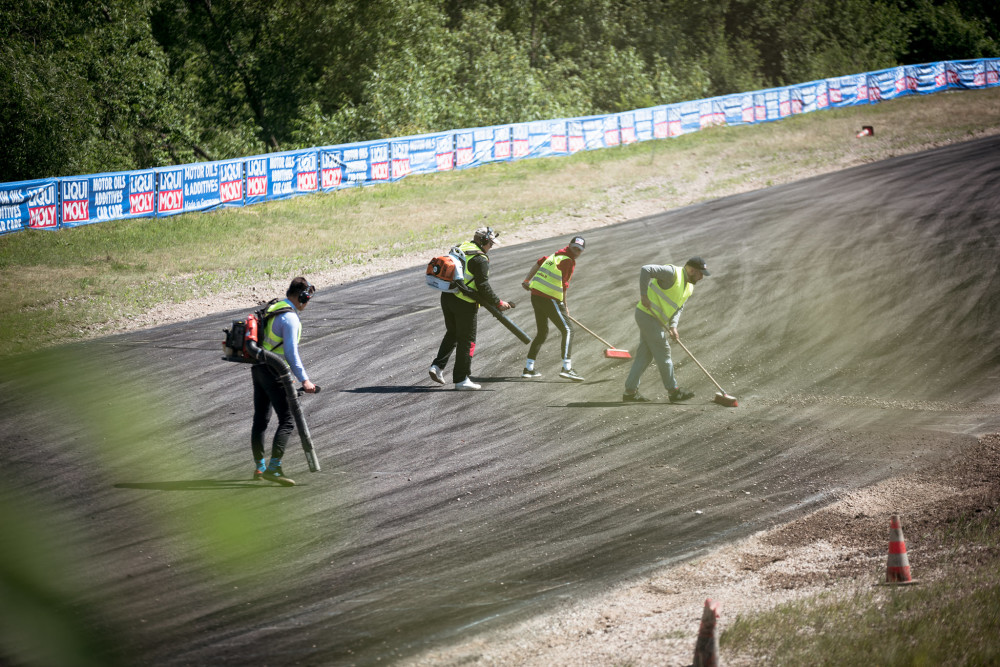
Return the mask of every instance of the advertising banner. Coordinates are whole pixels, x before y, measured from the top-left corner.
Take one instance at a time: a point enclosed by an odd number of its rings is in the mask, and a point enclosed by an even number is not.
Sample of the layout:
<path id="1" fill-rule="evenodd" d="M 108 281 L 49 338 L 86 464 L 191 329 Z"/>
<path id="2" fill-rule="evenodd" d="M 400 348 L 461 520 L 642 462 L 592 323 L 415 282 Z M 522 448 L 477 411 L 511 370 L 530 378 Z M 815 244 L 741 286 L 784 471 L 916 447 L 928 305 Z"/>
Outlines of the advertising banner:
<path id="1" fill-rule="evenodd" d="M 586 144 L 583 126 L 583 122 L 577 119 L 567 120 L 567 131 L 569 152 L 574 153 L 586 149 Z"/>
<path id="2" fill-rule="evenodd" d="M 791 87 L 792 109 L 792 113 L 808 113 L 830 107 L 829 106 L 826 81 L 817 81 Z"/>
<path id="3" fill-rule="evenodd" d="M 512 157 L 512 137 L 511 126 L 506 125 L 504 126 L 498 126 L 493 128 L 493 159 L 497 161 L 509 161 Z"/>
<path id="4" fill-rule="evenodd" d="M 474 138 L 474 133 L 471 129 L 466 131 L 460 131 L 455 133 L 455 152 L 456 168 L 461 169 L 467 168 L 474 165 L 475 160 L 474 147 L 475 143 Z"/>
<path id="5" fill-rule="evenodd" d="M 391 169 L 390 180 L 395 181 L 411 174 L 425 174 L 452 170 L 454 166 L 453 132 L 410 136 L 391 141 Z"/>
<path id="6" fill-rule="evenodd" d="M 156 176 L 154 170 L 119 172 L 64 178 L 60 180 L 61 212 L 61 227 L 73 227 L 106 221 L 152 216 L 154 212 L 155 189 L 154 185 Z"/>
<path id="7" fill-rule="evenodd" d="M 531 152 L 530 135 L 529 123 L 519 123 L 510 126 L 512 141 L 512 159 L 516 160 L 529 157 Z"/>
<path id="8" fill-rule="evenodd" d="M 616 118 L 621 144 L 626 145 L 637 142 L 635 123 L 635 113 L 630 111 L 616 114 Z"/>
<path id="9" fill-rule="evenodd" d="M 617 115 L 609 115 L 603 117 L 603 143 L 605 147 L 617 146 L 621 144 L 620 129 L 618 123 L 618 119 Z"/>
<path id="10" fill-rule="evenodd" d="M 947 75 L 944 62 L 938 62 L 905 67 L 907 84 L 908 89 L 912 92 L 923 94 L 928 94 L 942 91 L 947 88 Z"/>
<path id="11" fill-rule="evenodd" d="M 653 108 L 646 108 L 634 111 L 633 115 L 634 129 L 636 141 L 642 142 L 654 139 L 654 129 L 653 122 L 654 112 Z"/>
<path id="12" fill-rule="evenodd" d="M 0 184 L 0 235 L 27 229 L 42 229 L 53 230 L 59 227 L 57 200 L 57 179 L 39 179 Z"/>
<path id="13" fill-rule="evenodd" d="M 721 98 L 711 98 L 699 101 L 699 124 L 701 129 L 725 124 L 725 115 L 722 107 Z"/>
<path id="14" fill-rule="evenodd" d="M 156 212 L 157 217 L 174 215 L 182 213 L 184 209 L 184 193 L 185 167 L 179 167 L 163 168 L 155 170 L 157 183 Z"/>
<path id="15" fill-rule="evenodd" d="M 540 157 L 546 157 L 554 155 L 564 155 L 569 152 L 567 138 L 566 121 L 562 119 L 555 120 L 537 121 L 524 124 L 528 127 L 528 156 L 533 158 Z"/>
<path id="16" fill-rule="evenodd" d="M 949 87 L 970 89 L 986 87 L 986 70 L 984 61 L 980 60 L 972 61 L 949 61 L 946 67 Z"/>
<path id="17" fill-rule="evenodd" d="M 986 85 L 990 87 L 996 86 L 1000 86 L 1000 58 L 996 58 L 994 59 L 986 59 L 984 62 L 986 73 Z"/>
<path id="18" fill-rule="evenodd" d="M 343 150 L 339 147 L 333 147 L 327 148 L 325 147 L 319 150 L 320 170 L 320 189 L 327 192 L 336 190 L 341 188 L 344 180 L 344 173 Z"/>
<path id="19" fill-rule="evenodd" d="M 904 95 L 910 94 L 904 67 L 896 67 L 868 73 L 868 87 L 872 103 L 895 98 Z"/>
<path id="20" fill-rule="evenodd" d="M 578 119 L 583 135 L 584 150 L 593 150 L 600 149 L 605 147 L 605 116 L 591 116 Z"/>
<path id="21" fill-rule="evenodd" d="M 390 161 L 390 142 L 383 140 L 377 140 L 343 145 L 334 148 L 342 152 L 342 176 L 341 187 L 351 187 L 371 185 L 388 182 L 391 174 Z"/>
<path id="22" fill-rule="evenodd" d="M 678 134 L 685 134 L 698 131 L 701 127 L 701 106 L 700 101 L 693 101 L 680 103 L 675 107 L 679 115 L 679 130 Z M 673 132 L 671 128 L 671 136 L 676 136 Z"/>
<path id="23" fill-rule="evenodd" d="M 861 74 L 851 75 L 826 79 L 829 95 L 829 102 L 832 107 L 843 107 L 869 103 L 869 97 L 867 87 L 867 74 Z"/>
<path id="24" fill-rule="evenodd" d="M 716 99 L 724 124 L 732 126 L 752 123 L 754 114 L 753 99 L 753 95 L 727 95 Z"/>
<path id="25" fill-rule="evenodd" d="M 670 131 L 670 111 L 668 106 L 661 106 L 653 108 L 653 128 L 654 138 L 659 139 L 667 138 L 671 136 Z"/>

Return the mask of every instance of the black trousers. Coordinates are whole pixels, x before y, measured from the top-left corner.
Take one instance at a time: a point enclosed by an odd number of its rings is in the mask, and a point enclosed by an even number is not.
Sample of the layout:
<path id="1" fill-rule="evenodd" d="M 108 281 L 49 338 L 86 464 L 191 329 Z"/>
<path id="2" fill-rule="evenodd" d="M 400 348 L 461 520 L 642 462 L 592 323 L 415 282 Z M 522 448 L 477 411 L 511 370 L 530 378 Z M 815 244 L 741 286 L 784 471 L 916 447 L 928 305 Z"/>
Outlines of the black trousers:
<path id="1" fill-rule="evenodd" d="M 446 332 L 441 342 L 437 355 L 433 363 L 441 369 L 445 368 L 453 351 L 457 350 L 455 363 L 452 376 L 455 383 L 462 382 L 470 375 L 472 358 L 474 354 L 477 331 L 478 304 L 465 301 L 450 293 L 443 293 L 441 297 L 441 306 L 444 317 Z"/>
<path id="2" fill-rule="evenodd" d="M 290 436 L 294 428 L 294 419 L 284 388 L 275 372 L 266 365 L 259 364 L 252 367 L 254 413 L 251 434 L 251 447 L 254 460 L 259 461 L 265 457 L 263 441 L 270 417 L 272 407 L 278 418 L 278 427 L 273 437 L 270 458 L 281 461 Z"/>
<path id="3" fill-rule="evenodd" d="M 531 300 L 535 317 L 537 332 L 530 345 L 527 358 L 536 360 L 542 346 L 547 338 L 549 329 L 548 324 L 550 320 L 561 330 L 561 349 L 562 359 L 569 359 L 571 355 L 572 331 L 569 320 L 559 307 L 557 300 L 532 293 Z"/>

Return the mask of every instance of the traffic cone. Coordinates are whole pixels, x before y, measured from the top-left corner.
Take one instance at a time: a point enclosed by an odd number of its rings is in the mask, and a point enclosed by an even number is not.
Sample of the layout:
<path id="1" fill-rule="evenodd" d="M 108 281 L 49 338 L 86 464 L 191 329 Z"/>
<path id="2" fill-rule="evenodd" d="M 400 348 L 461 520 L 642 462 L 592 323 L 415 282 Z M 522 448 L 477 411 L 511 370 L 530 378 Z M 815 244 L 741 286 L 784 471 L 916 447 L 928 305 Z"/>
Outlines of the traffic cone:
<path id="1" fill-rule="evenodd" d="M 718 667 L 718 639 L 716 633 L 716 626 L 719 615 L 719 603 L 706 599 L 700 626 L 694 654 L 694 659 L 692 667 Z"/>
<path id="2" fill-rule="evenodd" d="M 872 126 L 863 126 L 860 132 L 856 136 L 856 138 L 861 138 L 867 136 L 874 136 L 874 131 Z"/>
<path id="3" fill-rule="evenodd" d="M 906 547 L 898 514 L 893 514 L 890 519 L 890 534 L 889 551 L 887 563 L 886 583 L 897 584 L 910 584 L 915 583 L 912 579 L 907 554 Z"/>

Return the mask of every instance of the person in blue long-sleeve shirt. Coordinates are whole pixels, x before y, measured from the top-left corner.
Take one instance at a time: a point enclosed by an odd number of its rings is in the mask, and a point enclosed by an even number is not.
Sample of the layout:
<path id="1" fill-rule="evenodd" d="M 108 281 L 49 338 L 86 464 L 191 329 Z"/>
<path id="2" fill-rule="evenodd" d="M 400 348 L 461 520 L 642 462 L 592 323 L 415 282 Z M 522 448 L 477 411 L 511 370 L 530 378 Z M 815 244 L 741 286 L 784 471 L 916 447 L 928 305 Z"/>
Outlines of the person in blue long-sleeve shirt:
<path id="1" fill-rule="evenodd" d="M 254 413 L 251 434 L 251 446 L 255 467 L 253 479 L 273 481 L 286 486 L 293 486 L 295 482 L 284 474 L 281 463 L 287 442 L 294 428 L 294 419 L 288 399 L 277 372 L 266 364 L 257 364 L 252 367 Z M 298 346 L 301 335 L 301 325 L 298 314 L 305 308 L 316 289 L 303 277 L 297 277 L 290 283 L 285 299 L 273 301 L 267 308 L 263 330 L 259 332 L 261 348 L 285 357 L 293 376 L 302 383 L 303 392 L 315 393 L 317 388 L 309 379 L 300 357 Z M 278 427 L 273 437 L 270 458 L 266 465 L 263 440 L 272 407 L 278 417 Z"/>

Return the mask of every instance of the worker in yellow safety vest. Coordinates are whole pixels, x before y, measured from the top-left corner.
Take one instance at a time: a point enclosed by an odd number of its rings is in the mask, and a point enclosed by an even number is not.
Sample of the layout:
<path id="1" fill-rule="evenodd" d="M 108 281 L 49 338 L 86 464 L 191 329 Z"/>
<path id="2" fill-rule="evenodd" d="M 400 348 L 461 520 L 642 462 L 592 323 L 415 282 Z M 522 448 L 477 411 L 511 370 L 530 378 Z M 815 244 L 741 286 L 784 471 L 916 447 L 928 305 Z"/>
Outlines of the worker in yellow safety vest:
<path id="1" fill-rule="evenodd" d="M 640 333 L 640 339 L 629 374 L 626 380 L 623 402 L 647 402 L 651 400 L 638 393 L 641 376 L 651 362 L 655 361 L 671 404 L 693 398 L 694 394 L 679 387 L 675 378 L 667 332 L 674 341 L 678 339 L 677 326 L 682 309 L 692 293 L 695 285 L 704 277 L 710 275 L 705 262 L 701 257 L 693 257 L 682 267 L 667 265 L 644 265 L 640 271 L 640 300 L 635 309 L 635 317 Z"/>
<path id="2" fill-rule="evenodd" d="M 539 378 L 542 374 L 535 367 L 537 356 L 548 335 L 548 322 L 554 323 L 561 331 L 561 350 L 562 366 L 559 376 L 579 383 L 585 379 L 572 368 L 571 352 L 572 332 L 566 295 L 575 267 L 575 263 L 584 250 L 586 240 L 581 236 L 575 236 L 566 247 L 549 256 L 538 259 L 523 281 L 521 287 L 531 292 L 531 300 L 535 317 L 537 332 L 530 345 L 522 378 Z"/>
<path id="3" fill-rule="evenodd" d="M 453 293 L 444 292 L 441 296 L 441 305 L 446 331 L 440 344 L 438 352 L 429 369 L 429 376 L 435 383 L 444 384 L 444 371 L 452 352 L 457 352 L 452 378 L 456 390 L 479 390 L 481 385 L 473 381 L 470 375 L 472 358 L 475 352 L 478 310 L 481 302 L 492 304 L 499 311 L 505 311 L 511 308 L 511 304 L 500 299 L 493 290 L 489 282 L 489 252 L 498 242 L 499 232 L 490 227 L 481 227 L 475 231 L 473 239 L 458 246 L 464 254 L 464 264 L 465 286 L 476 294 L 479 300 L 463 292 Z"/>
<path id="4" fill-rule="evenodd" d="M 296 483 L 284 474 L 281 464 L 286 445 L 295 425 L 291 407 L 277 371 L 262 362 L 251 367 L 254 413 L 251 431 L 251 448 L 255 466 L 253 479 L 271 481 L 287 486 L 292 486 Z M 267 307 L 264 330 L 261 334 L 261 346 L 266 350 L 282 356 L 288 364 L 291 372 L 302 384 L 302 390 L 307 393 L 315 393 L 318 389 L 309 379 L 299 354 L 299 343 L 301 336 L 299 313 L 306 308 L 316 289 L 305 277 L 294 278 L 287 291 L 285 299 L 275 301 Z M 272 441 L 270 458 L 265 466 L 264 434 L 268 425 L 272 408 L 278 418 L 278 426 Z"/>

